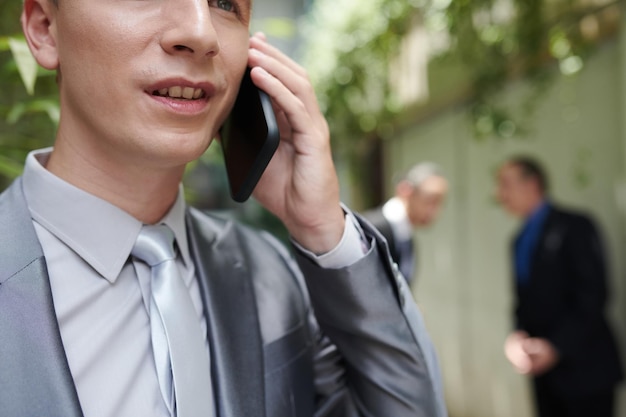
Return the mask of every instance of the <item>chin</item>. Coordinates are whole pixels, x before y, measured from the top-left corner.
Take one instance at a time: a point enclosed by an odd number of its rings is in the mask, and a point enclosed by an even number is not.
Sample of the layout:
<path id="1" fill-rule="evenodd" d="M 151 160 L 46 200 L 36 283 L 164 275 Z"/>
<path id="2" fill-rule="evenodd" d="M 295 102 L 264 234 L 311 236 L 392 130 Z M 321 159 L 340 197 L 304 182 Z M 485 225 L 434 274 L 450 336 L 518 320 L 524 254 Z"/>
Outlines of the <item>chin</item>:
<path id="1" fill-rule="evenodd" d="M 211 136 L 207 135 L 197 136 L 199 135 L 184 135 L 186 136 L 173 137 L 167 144 L 168 152 L 172 155 L 178 155 L 184 159 L 188 159 L 189 162 L 199 158 L 208 148 L 212 144 L 213 140 Z"/>
<path id="2" fill-rule="evenodd" d="M 206 146 L 197 146 L 169 145 L 154 147 L 147 152 L 144 152 L 142 158 L 149 162 L 149 164 L 164 167 L 175 167 L 185 165 L 200 158 L 206 149 Z"/>
<path id="3" fill-rule="evenodd" d="M 204 147 L 200 147 L 192 149 L 182 149 L 174 150 L 170 155 L 176 159 L 179 163 L 186 164 L 197 160 L 203 155 L 207 148 L 208 147 L 202 146 Z"/>

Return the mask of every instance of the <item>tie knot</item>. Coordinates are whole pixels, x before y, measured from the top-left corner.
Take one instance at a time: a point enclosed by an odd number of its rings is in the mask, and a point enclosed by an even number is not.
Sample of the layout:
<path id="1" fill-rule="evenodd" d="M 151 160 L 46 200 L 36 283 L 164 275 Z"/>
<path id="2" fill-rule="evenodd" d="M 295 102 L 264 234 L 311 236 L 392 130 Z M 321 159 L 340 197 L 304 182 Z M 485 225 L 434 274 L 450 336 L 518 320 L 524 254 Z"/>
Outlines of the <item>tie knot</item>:
<path id="1" fill-rule="evenodd" d="M 162 224 L 158 225 L 144 225 L 141 230 L 131 253 L 134 256 L 142 260 L 152 267 L 161 263 L 175 258 L 174 245 L 174 233 L 168 226 Z"/>

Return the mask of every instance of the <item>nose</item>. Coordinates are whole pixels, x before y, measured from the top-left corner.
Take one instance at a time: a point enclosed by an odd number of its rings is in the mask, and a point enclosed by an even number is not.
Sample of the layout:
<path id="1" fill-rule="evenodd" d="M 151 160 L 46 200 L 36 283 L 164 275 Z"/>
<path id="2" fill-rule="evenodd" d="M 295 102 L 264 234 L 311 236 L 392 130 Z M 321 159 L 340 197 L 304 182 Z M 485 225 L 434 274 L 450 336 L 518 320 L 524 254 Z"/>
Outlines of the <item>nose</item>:
<path id="1" fill-rule="evenodd" d="M 501 188 L 497 188 L 494 194 L 495 201 L 500 205 L 507 206 L 510 199 L 510 198 L 508 194 L 505 190 Z"/>
<path id="2" fill-rule="evenodd" d="M 217 33 L 213 24 L 209 6 L 207 0 L 170 0 L 165 2 L 167 6 L 163 8 L 163 19 L 168 23 L 161 39 L 162 49 L 171 54 L 187 54 L 199 57 L 211 57 L 217 55 L 220 49 Z"/>

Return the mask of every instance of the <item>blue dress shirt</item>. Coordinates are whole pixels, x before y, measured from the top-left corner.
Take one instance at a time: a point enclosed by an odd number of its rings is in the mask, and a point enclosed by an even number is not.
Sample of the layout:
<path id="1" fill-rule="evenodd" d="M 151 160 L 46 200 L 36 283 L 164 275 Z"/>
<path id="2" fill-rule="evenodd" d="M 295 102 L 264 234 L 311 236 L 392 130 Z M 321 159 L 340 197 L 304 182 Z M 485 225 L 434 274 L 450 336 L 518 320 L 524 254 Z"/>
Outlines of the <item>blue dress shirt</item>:
<path id="1" fill-rule="evenodd" d="M 550 205 L 545 201 L 538 206 L 532 214 L 528 217 L 520 235 L 515 243 L 515 268 L 518 285 L 525 285 L 528 281 L 530 274 L 531 265 L 533 253 L 535 249 L 542 231 L 545 220 L 550 210 Z"/>

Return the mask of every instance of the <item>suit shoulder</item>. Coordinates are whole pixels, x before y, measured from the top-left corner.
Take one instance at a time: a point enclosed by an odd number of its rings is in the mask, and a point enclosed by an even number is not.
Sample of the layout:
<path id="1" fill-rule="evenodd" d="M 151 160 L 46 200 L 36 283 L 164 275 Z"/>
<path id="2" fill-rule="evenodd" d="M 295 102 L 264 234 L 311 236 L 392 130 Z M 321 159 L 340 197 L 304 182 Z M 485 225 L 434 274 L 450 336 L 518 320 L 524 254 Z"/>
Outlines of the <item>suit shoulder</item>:
<path id="1" fill-rule="evenodd" d="M 553 220 L 551 223 L 558 226 L 559 225 L 565 229 L 574 232 L 582 233 L 582 232 L 595 234 L 599 234 L 599 227 L 593 215 L 585 210 L 580 209 L 564 208 L 560 206 L 552 207 L 553 215 L 552 214 Z"/>
<path id="2" fill-rule="evenodd" d="M 27 204 L 22 189 L 21 180 L 19 178 L 0 194 L 0 236 L 11 236 L 11 244 L 0 245 L 0 284 L 5 281 L 27 265 L 38 258 L 43 257 L 43 251 L 36 234 Z"/>
<path id="3" fill-rule="evenodd" d="M 554 205 L 550 208 L 554 214 L 554 216 L 565 221 L 577 222 L 584 223 L 593 223 L 595 222 L 593 214 L 586 210 L 578 208 L 565 207 L 560 205 Z"/>

